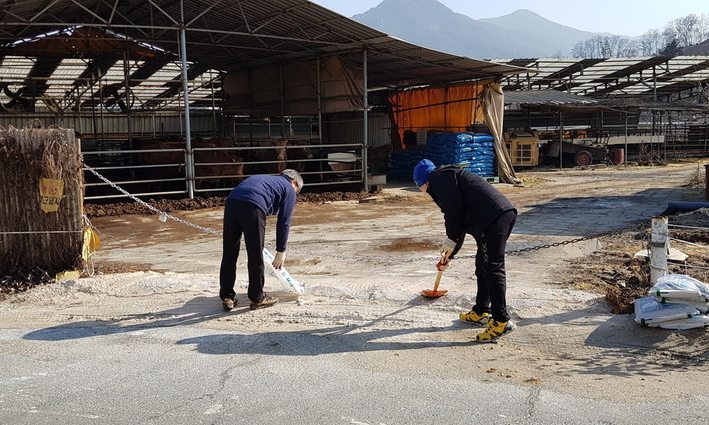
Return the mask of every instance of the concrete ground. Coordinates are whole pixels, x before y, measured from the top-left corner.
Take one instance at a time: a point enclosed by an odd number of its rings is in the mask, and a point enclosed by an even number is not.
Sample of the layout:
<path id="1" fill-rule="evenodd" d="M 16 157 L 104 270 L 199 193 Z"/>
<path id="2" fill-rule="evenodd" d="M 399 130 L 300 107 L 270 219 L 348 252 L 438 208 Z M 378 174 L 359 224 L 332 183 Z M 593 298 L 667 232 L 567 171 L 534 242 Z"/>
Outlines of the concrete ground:
<path id="1" fill-rule="evenodd" d="M 559 423 L 706 423 L 709 397 L 703 388 L 709 374 L 707 330 L 677 332 L 640 327 L 628 315 L 613 315 L 601 295 L 558 284 L 571 266 L 567 260 L 581 257 L 600 247 L 595 239 L 508 256 L 508 305 L 519 328 L 493 345 L 472 343 L 478 329 L 457 320 L 457 314 L 471 308 L 475 292 L 473 269 L 474 242 L 471 237 L 443 277 L 441 287 L 450 293 L 437 300 L 422 299 L 418 292 L 433 286 L 438 243 L 443 233 L 442 215 L 430 198 L 405 185 L 391 186 L 380 196 L 365 202 L 297 205 L 285 265 L 306 287 L 305 295 L 286 294 L 274 279 L 267 279 L 267 289 L 283 300 L 274 308 L 250 312 L 246 292 L 245 258 L 239 259 L 237 280 L 238 308 L 231 313 L 222 313 L 217 295 L 221 240 L 171 220 L 162 224 L 156 217 L 126 216 L 94 219 L 104 245 L 94 259 L 99 270 L 104 266 L 139 271 L 95 276 L 34 289 L 0 302 L 0 423 L 273 423 Z M 686 186 L 703 167 L 688 163 L 657 167 L 600 168 L 523 173 L 527 186 L 497 185 L 519 208 L 520 216 L 507 248 L 512 250 L 563 241 L 646 223 L 672 200 L 702 200 L 703 191 Z M 176 213 L 181 219 L 220 230 L 222 212 L 218 209 Z M 274 248 L 274 218 L 270 218 L 266 242 Z"/>

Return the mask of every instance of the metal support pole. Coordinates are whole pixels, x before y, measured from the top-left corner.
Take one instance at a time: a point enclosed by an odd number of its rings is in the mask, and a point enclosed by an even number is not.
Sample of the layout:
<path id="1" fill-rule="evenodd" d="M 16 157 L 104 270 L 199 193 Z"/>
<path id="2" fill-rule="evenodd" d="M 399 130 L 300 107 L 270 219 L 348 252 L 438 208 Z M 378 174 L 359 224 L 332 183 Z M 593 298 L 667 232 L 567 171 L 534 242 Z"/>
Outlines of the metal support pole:
<path id="1" fill-rule="evenodd" d="M 215 102 L 214 83 L 214 78 L 212 78 L 212 75 L 210 70 L 210 76 L 209 74 L 210 82 L 211 96 L 212 106 L 212 110 L 214 130 L 212 133 L 214 137 L 218 136 L 218 129 L 219 127 L 217 118 Z"/>
<path id="2" fill-rule="evenodd" d="M 285 123 L 284 119 L 285 111 L 285 97 L 284 82 L 283 67 L 282 63 L 279 67 L 280 91 L 281 111 L 280 116 L 281 114 L 280 121 L 280 127 L 281 139 L 285 139 Z"/>
<path id="3" fill-rule="evenodd" d="M 365 47 L 363 50 L 363 117 L 364 120 L 363 125 L 363 136 L 362 159 L 363 186 L 365 192 L 369 192 L 368 175 L 368 160 L 367 156 L 368 140 L 368 95 L 367 91 L 368 83 L 368 71 L 367 50 Z"/>
<path id="4" fill-rule="evenodd" d="M 323 143 L 322 132 L 323 131 L 322 124 L 322 92 L 321 69 L 321 64 L 320 57 L 318 54 L 317 59 L 317 89 L 318 111 L 318 138 L 321 144 Z"/>
<path id="5" fill-rule="evenodd" d="M 183 25 L 180 30 L 180 53 L 182 65 L 182 77 L 184 113 L 185 144 L 186 148 L 186 172 L 188 195 L 190 199 L 194 199 L 194 190 L 195 186 L 194 175 L 194 166 L 193 153 L 191 143 L 190 112 L 189 106 L 188 81 L 187 64 L 186 41 L 185 29 Z"/>
<path id="6" fill-rule="evenodd" d="M 600 137 L 599 142 L 602 142 L 604 138 L 604 113 L 602 110 L 600 113 Z"/>
<path id="7" fill-rule="evenodd" d="M 659 124 L 657 141 L 658 143 L 656 149 L 657 147 L 657 153 L 658 159 L 661 155 L 661 147 L 660 143 L 661 137 L 665 135 L 665 133 L 663 129 L 663 115 L 662 111 L 660 111 L 659 118 Z M 666 143 L 664 142 L 661 144 L 663 145 Z"/>
<path id="8" fill-rule="evenodd" d="M 659 278 L 667 274 L 667 260 L 669 247 L 668 228 L 668 218 L 661 216 L 652 217 L 651 225 L 650 258 L 651 285 L 655 285 Z"/>
<path id="9" fill-rule="evenodd" d="M 653 79 L 653 101 L 657 102 L 657 80 L 656 65 L 653 65 L 652 67 Z"/>
<path id="10" fill-rule="evenodd" d="M 628 114 L 626 111 L 625 116 L 625 124 L 624 129 L 625 133 L 624 142 L 624 158 L 623 162 L 625 166 L 627 166 L 628 146 L 628 140 L 627 142 L 628 136 Z"/>
<path id="11" fill-rule="evenodd" d="M 665 136 L 665 162 L 667 162 L 667 143 L 669 142 L 668 138 L 673 138 L 674 140 L 675 135 L 674 131 L 672 129 L 672 111 L 667 111 L 667 133 Z M 670 136 L 672 137 L 667 137 Z"/>
<path id="12" fill-rule="evenodd" d="M 124 49 L 123 59 L 124 81 L 125 93 L 125 97 L 127 116 L 127 122 L 128 142 L 130 149 L 133 149 L 132 136 L 131 108 L 129 78 L 129 74 L 128 51 Z"/>
<path id="13" fill-rule="evenodd" d="M 317 57 L 317 88 L 318 122 L 318 136 L 319 144 L 322 145 L 323 143 L 323 131 L 322 108 L 322 91 L 321 68 L 321 58 L 319 54 Z M 317 170 L 322 171 L 326 164 L 322 161 L 318 161 Z M 319 174 L 320 178 L 322 179 L 323 174 Z"/>
<path id="14" fill-rule="evenodd" d="M 100 77 L 98 81 L 99 87 L 99 97 L 100 101 L 99 110 L 99 116 L 101 127 L 101 140 L 105 140 L 104 127 L 104 115 L 103 117 L 104 102 L 103 93 L 102 80 Z"/>
<path id="15" fill-rule="evenodd" d="M 563 112 L 559 113 L 560 122 L 559 143 L 559 164 L 560 170 L 563 170 L 563 130 L 564 127 L 563 122 Z"/>
<path id="16" fill-rule="evenodd" d="M 705 170 L 705 200 L 709 201 L 709 164 L 704 164 Z"/>

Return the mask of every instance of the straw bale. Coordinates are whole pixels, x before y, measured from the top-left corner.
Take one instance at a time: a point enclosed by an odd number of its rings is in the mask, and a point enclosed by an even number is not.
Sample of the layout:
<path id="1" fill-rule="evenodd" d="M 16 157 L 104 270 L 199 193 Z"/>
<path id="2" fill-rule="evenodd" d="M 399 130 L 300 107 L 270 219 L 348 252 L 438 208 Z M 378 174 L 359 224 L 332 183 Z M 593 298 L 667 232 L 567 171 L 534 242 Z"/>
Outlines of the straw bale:
<path id="1" fill-rule="evenodd" d="M 83 178 L 81 153 L 73 129 L 53 128 L 29 128 L 21 129 L 10 127 L 8 129 L 0 128 L 0 276 L 27 272 L 38 269 L 53 273 L 81 266 Z M 57 212 L 47 213 L 41 210 L 40 178 L 58 179 L 64 181 L 64 188 Z"/>

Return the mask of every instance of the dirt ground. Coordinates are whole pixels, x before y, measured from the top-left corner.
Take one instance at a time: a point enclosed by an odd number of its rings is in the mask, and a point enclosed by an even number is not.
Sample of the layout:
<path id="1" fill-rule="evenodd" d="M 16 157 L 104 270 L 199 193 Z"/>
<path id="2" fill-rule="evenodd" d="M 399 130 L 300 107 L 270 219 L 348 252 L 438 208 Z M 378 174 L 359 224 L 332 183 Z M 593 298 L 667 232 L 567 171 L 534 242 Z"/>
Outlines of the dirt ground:
<path id="1" fill-rule="evenodd" d="M 468 310 L 474 301 L 473 258 L 475 247 L 472 237 L 442 279 L 442 288 L 450 291 L 447 296 L 430 302 L 417 294 L 433 285 L 437 248 L 443 229 L 442 216 L 431 200 L 408 185 L 389 185 L 381 195 L 301 199 L 294 216 L 286 265 L 292 275 L 306 284 L 306 295 L 286 294 L 274 279 L 267 280 L 267 289 L 284 301 L 272 309 L 249 313 L 246 298 L 245 259 L 239 258 L 237 278 L 238 311 L 198 325 L 213 329 L 298 330 L 311 332 L 328 327 L 365 331 L 377 330 L 396 338 L 414 334 L 429 344 L 455 344 L 424 372 L 434 374 L 456 363 L 456 373 L 467 373 L 486 380 L 545 386 L 598 398 L 641 398 L 658 391 L 680 399 L 694 391 L 683 384 L 689 379 L 704 379 L 709 368 L 709 332 L 702 330 L 676 332 L 639 327 L 627 313 L 631 301 L 647 287 L 647 265 L 632 256 L 643 248 L 651 215 L 659 213 L 668 200 L 703 200 L 703 166 L 687 163 L 657 167 L 605 167 L 559 171 L 549 170 L 522 172 L 526 187 L 498 186 L 519 208 L 520 216 L 507 248 L 514 250 L 544 245 L 559 245 L 508 255 L 508 305 L 520 328 L 493 345 L 476 346 L 469 343 L 478 330 L 458 321 L 457 314 Z M 95 276 L 74 281 L 46 285 L 6 298 L 0 306 L 13 314 L 14 320 L 31 320 L 38 326 L 69 320 L 151 320 L 145 312 L 169 312 L 202 297 L 219 306 L 216 298 L 221 239 L 174 222 L 161 223 L 153 215 L 134 215 L 130 206 L 87 208 L 104 244 L 94 258 Z M 181 219 L 220 230 L 222 205 L 212 200 L 205 208 L 169 205 Z M 709 258 L 702 246 L 672 245 L 690 255 L 689 265 L 709 265 Z M 706 211 L 689 216 L 672 218 L 670 222 L 709 228 Z M 707 231 L 682 230 L 672 236 L 707 246 Z M 569 244 L 558 243 L 613 229 L 624 229 L 616 234 Z M 273 247 L 274 225 L 270 220 L 265 240 Z M 46 310 L 31 307 L 38 299 L 46 300 Z M 478 361 L 459 364 L 460 356 L 473 356 Z M 375 369 L 386 366 L 371 364 L 365 367 Z"/>
<path id="2" fill-rule="evenodd" d="M 225 197 L 204 197 L 206 198 L 186 199 L 145 199 L 150 205 L 161 210 L 166 212 L 181 211 L 191 211 L 212 208 L 223 207 L 225 202 Z M 148 215 L 153 213 L 146 207 L 133 202 L 124 202 L 120 203 L 100 204 L 85 204 L 85 213 L 90 219 L 94 218 L 136 214 L 141 215 Z M 298 201 L 302 203 L 306 202 L 320 204 L 329 202 L 353 200 L 359 200 L 371 196 L 371 194 L 364 192 L 325 192 L 323 193 L 302 193 L 298 195 Z"/>

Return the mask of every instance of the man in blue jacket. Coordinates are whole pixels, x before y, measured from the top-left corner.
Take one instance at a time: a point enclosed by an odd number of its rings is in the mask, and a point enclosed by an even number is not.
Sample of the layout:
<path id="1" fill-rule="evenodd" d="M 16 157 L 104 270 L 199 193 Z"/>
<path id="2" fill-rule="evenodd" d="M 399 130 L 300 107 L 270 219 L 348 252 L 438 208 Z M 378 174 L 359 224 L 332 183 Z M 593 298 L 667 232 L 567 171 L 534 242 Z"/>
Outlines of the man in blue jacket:
<path id="1" fill-rule="evenodd" d="M 264 294 L 264 267 L 263 254 L 265 235 L 266 215 L 278 215 L 276 230 L 276 254 L 272 266 L 279 270 L 284 263 L 286 249 L 292 214 L 296 203 L 296 196 L 303 187 L 303 179 L 296 170 L 286 169 L 279 176 L 265 175 L 256 175 L 249 177 L 233 189 L 226 199 L 223 229 L 223 253 L 220 271 L 220 296 L 224 311 L 231 311 L 237 304 L 235 296 L 236 264 L 239 254 L 241 239 L 243 234 L 247 253 L 249 282 L 248 289 L 251 310 L 269 307 L 278 302 L 277 298 Z"/>
<path id="2" fill-rule="evenodd" d="M 505 249 L 507 240 L 516 221 L 517 211 L 511 202 L 485 180 L 475 174 L 453 166 L 436 169 L 431 160 L 425 159 L 416 164 L 413 175 L 414 181 L 421 191 L 429 194 L 444 214 L 446 237 L 441 247 L 441 255 L 452 260 L 463 244 L 466 234 L 472 234 L 477 244 L 475 271 L 477 279 L 477 290 L 476 301 L 471 311 L 460 315 L 462 321 L 485 325 L 487 329 L 475 336 L 478 342 L 491 342 L 515 328 L 507 312 L 506 303 Z M 437 263 L 438 270 L 445 270 L 448 266 L 448 260 Z"/>

